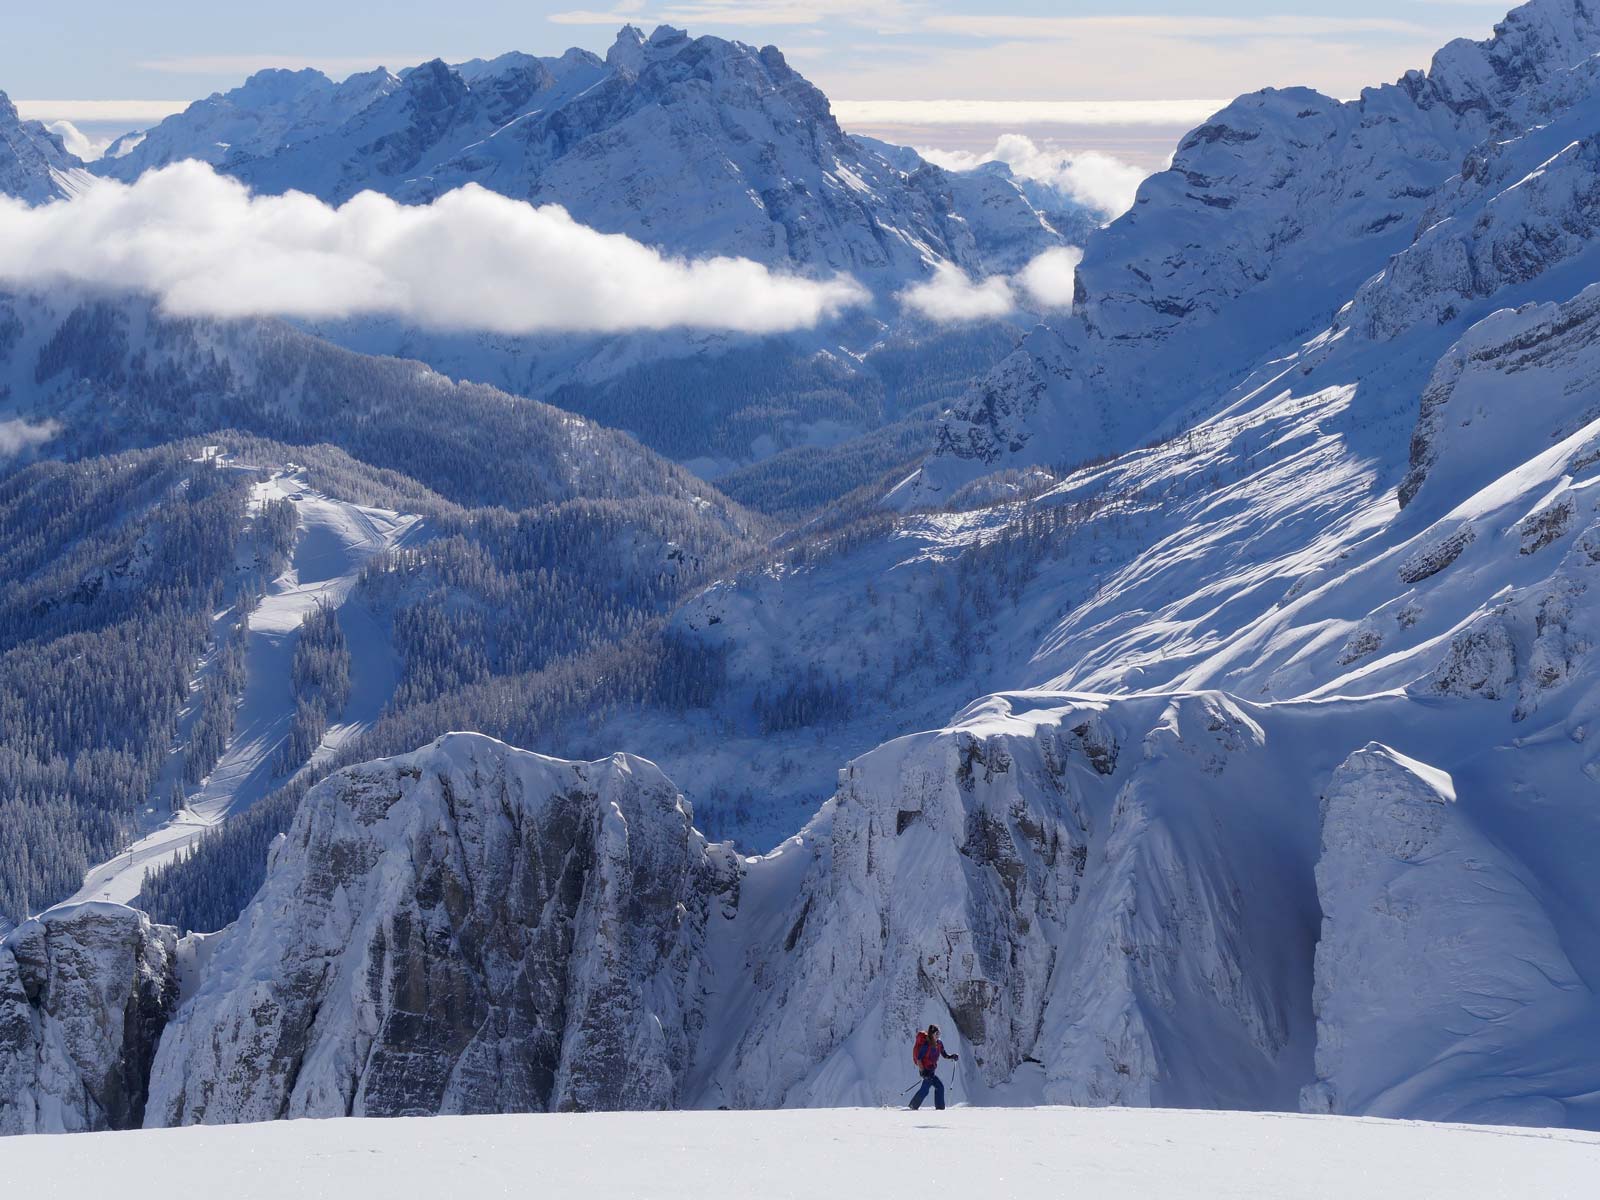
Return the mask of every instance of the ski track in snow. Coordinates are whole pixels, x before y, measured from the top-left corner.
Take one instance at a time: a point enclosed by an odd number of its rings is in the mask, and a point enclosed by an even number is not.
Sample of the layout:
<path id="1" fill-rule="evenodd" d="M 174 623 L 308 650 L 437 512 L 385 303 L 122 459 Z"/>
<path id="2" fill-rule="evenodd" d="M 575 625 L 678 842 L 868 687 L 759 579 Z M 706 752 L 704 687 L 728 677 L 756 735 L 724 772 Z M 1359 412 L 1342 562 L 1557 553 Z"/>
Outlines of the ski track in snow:
<path id="1" fill-rule="evenodd" d="M 173 1162 L 231 1200 L 270 1200 L 306 1196 L 417 1198 L 540 1195 L 687 1200 L 879 1197 L 927 1191 L 949 1196 L 993 1196 L 1266 1200 L 1449 1196 L 1453 1200 L 1590 1197 L 1600 1162 L 1600 1135 L 1326 1117 L 1117 1109 L 955 1109 L 946 1112 L 848 1109 L 761 1112 L 580 1114 L 281 1121 L 249 1125 L 15 1138 L 6 1143 L 7 1176 L 21 1195 L 56 1195 L 67 1178 L 73 1195 L 111 1195 L 137 1200 L 168 1195 Z"/>
<path id="2" fill-rule="evenodd" d="M 289 732 L 293 714 L 291 665 L 301 620 L 321 601 L 336 605 L 351 657 L 351 694 L 340 720 L 330 726 L 312 761 L 323 758 L 376 720 L 399 682 L 399 664 L 377 618 L 361 604 L 348 602 L 364 564 L 380 551 L 399 544 L 420 525 L 417 517 L 355 505 L 314 492 L 300 478 L 279 473 L 254 488 L 253 508 L 273 499 L 297 497 L 298 527 L 291 563 L 272 583 L 248 621 L 247 680 L 228 747 L 212 772 L 189 797 L 186 810 L 166 817 L 130 847 L 87 873 L 84 884 L 69 902 L 104 900 L 134 904 L 147 873 L 170 861 L 211 827 L 254 804 L 285 779 L 274 773 L 275 756 Z M 175 748 L 172 762 L 159 783 L 146 812 L 162 812 L 182 761 Z M 233 615 L 230 609 L 215 621 L 219 635 Z"/>

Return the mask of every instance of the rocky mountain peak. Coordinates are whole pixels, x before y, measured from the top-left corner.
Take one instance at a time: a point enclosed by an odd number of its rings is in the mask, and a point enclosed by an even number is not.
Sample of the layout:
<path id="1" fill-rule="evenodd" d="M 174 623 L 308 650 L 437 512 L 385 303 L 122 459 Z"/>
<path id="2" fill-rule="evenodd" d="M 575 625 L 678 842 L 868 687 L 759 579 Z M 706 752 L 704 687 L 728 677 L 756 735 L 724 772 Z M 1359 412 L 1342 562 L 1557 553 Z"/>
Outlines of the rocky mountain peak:
<path id="1" fill-rule="evenodd" d="M 22 121 L 13 103 L 4 92 L 0 92 L 0 194 L 35 203 L 61 198 L 79 190 L 86 180 L 83 163 L 66 149 L 61 139 L 36 121 Z"/>
<path id="2" fill-rule="evenodd" d="M 646 36 L 640 28 L 628 23 L 620 29 L 613 44 L 607 52 L 605 59 L 607 65 L 620 70 L 625 70 L 635 74 L 641 69 L 645 59 Z"/>

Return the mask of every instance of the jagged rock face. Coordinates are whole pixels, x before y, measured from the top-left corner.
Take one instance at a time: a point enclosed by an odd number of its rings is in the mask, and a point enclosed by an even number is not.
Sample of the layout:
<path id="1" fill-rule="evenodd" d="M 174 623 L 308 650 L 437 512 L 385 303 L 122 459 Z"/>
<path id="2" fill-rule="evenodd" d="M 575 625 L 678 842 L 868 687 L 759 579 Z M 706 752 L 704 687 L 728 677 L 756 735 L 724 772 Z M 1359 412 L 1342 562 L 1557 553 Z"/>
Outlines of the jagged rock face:
<path id="1" fill-rule="evenodd" d="M 1537 166 L 1532 173 L 1430 225 L 1409 248 L 1394 257 L 1386 270 L 1357 294 L 1353 313 L 1344 318 L 1367 337 L 1389 341 L 1416 326 L 1446 324 L 1462 311 L 1508 287 L 1527 282 L 1591 248 L 1600 224 L 1600 139 L 1583 136 Z"/>
<path id="2" fill-rule="evenodd" d="M 939 259 L 982 273 L 1016 269 L 1063 237 L 1014 180 L 986 173 L 949 174 L 908 152 L 886 153 L 842 133 L 823 94 L 788 65 L 780 52 L 661 27 L 649 37 L 625 27 L 604 62 L 580 50 L 546 60 L 518 54 L 451 67 L 435 59 L 397 78 L 381 71 L 336 85 L 315 72 L 263 72 L 240 89 L 199 102 L 96 170 L 127 180 L 181 156 L 201 156 L 261 191 L 303 190 L 336 204 L 363 190 L 378 190 L 407 202 L 424 202 L 470 181 L 521 200 L 562 205 L 586 225 L 687 254 L 732 254 L 787 268 L 919 279 Z"/>
<path id="3" fill-rule="evenodd" d="M 19 927 L 0 943 L 0 1134 L 136 1129 L 144 1118 L 147 1079 L 157 1043 L 177 999 L 177 937 L 173 930 L 152 924 L 144 914 L 117 904 L 89 904 L 59 907 Z"/>
<path id="4" fill-rule="evenodd" d="M 1534 0 L 1512 10 L 1495 29 L 1495 38 L 1485 44 L 1459 38 L 1438 52 L 1428 76 L 1412 71 L 1400 84 L 1425 105 L 1441 103 L 1457 113 L 1495 114 L 1532 83 L 1544 83 L 1593 54 L 1600 41 L 1600 14 L 1589 0 Z"/>
<path id="5" fill-rule="evenodd" d="M 213 1123 L 304 1116 L 662 1108 L 679 1103 L 682 1076 L 703 1016 L 697 987 L 706 931 L 737 883 L 732 857 L 706 848 L 679 793 L 651 764 L 625 756 L 588 764 L 558 762 L 466 734 L 446 736 L 422 752 L 343 771 L 309 792 L 288 835 L 274 849 L 267 882 L 238 923 L 220 937 L 202 985 L 174 1018 L 153 1069 L 149 1124 Z"/>
<path id="6" fill-rule="evenodd" d="M 737 1001 L 745 1020 L 735 1040 L 709 1048 L 700 1103 L 754 1106 L 888 1102 L 909 1079 L 909 1031 L 934 1020 L 961 1049 L 962 1094 L 978 1102 L 1255 1105 L 1291 1103 L 1309 1065 L 1307 1031 L 1297 1017 L 1295 970 L 1309 971 L 1313 903 L 1307 883 L 1282 867 L 1297 858 L 1294 805 L 1262 821 L 1254 806 L 1277 790 L 1263 785 L 1264 731 L 1246 712 L 1218 695 L 1142 701 L 1111 712 L 1096 704 L 1032 710 L 1024 698 L 993 698 L 973 708 L 959 728 L 895 741 L 852 763 L 838 793 L 812 827 L 774 857 L 750 863 L 745 896 L 781 891 L 773 878 L 804 871 L 787 898 L 788 924 L 765 924 L 743 953 L 752 998 Z M 741 911 L 739 922 L 761 922 L 754 911 Z"/>
<path id="7" fill-rule="evenodd" d="M 1334 775 L 1325 797 L 1321 860 L 1315 868 L 1324 924 L 1316 955 L 1314 1000 L 1317 1017 L 1316 1081 L 1302 1094 L 1307 1111 L 1521 1124 L 1567 1124 L 1554 1057 L 1591 1019 L 1593 996 L 1575 970 L 1538 896 L 1520 872 L 1459 806 L 1451 777 L 1376 742 L 1351 755 Z M 1483 1066 L 1499 1058 L 1506 1065 L 1497 1070 Z"/>
<path id="8" fill-rule="evenodd" d="M 890 1074 L 907 1059 L 906 1032 L 937 1018 L 964 1046 L 977 1074 L 992 1084 L 1008 1078 L 1032 1048 L 1056 953 L 1052 936 L 1078 897 L 1087 839 L 1074 776 L 1092 771 L 1070 737 L 1043 728 L 1034 739 L 956 733 L 932 739 L 902 739 L 851 765 L 841 788 L 814 830 L 823 845 L 790 909 L 793 920 L 778 942 L 755 947 L 766 1003 L 716 1073 L 706 1102 L 749 1108 L 793 1104 L 880 1102 L 874 1084 L 839 1094 L 840 1080 L 824 1064 L 846 1043 L 861 1038 L 859 1056 Z M 778 865 L 758 862 L 752 867 L 752 886 Z"/>
<path id="9" fill-rule="evenodd" d="M 86 178 L 82 162 L 67 150 L 59 137 L 49 131 L 38 121 L 22 121 L 14 105 L 4 92 L 0 92 L 0 196 L 8 196 L 34 204 L 69 196 L 81 188 Z"/>

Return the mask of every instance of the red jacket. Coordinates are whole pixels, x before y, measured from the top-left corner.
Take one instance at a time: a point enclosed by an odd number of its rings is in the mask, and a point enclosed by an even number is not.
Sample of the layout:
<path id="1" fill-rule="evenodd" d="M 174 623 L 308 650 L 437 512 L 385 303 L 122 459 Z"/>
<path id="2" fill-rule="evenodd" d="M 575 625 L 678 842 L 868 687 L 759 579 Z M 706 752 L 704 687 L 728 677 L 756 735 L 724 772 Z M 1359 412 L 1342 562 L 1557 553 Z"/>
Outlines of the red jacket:
<path id="1" fill-rule="evenodd" d="M 925 1031 L 919 1031 L 914 1045 L 913 1056 L 915 1064 L 923 1071 L 932 1071 L 937 1068 L 941 1059 L 950 1057 L 945 1051 L 941 1040 L 928 1038 Z"/>

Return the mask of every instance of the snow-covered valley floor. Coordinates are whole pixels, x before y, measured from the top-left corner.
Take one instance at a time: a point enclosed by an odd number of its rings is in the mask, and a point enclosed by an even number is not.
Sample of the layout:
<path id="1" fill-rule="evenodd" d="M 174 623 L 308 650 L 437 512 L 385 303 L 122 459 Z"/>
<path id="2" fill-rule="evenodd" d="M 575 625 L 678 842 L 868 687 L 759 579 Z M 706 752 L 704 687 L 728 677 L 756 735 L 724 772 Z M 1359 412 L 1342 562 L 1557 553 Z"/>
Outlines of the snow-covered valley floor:
<path id="1" fill-rule="evenodd" d="M 118 1196 L 130 1200 L 171 1196 L 175 1175 L 205 1181 L 207 1193 L 237 1200 L 580 1196 L 590 1200 L 639 1197 L 688 1200 L 887 1197 L 919 1193 L 955 1197 L 1229 1198 L 1235 1200 L 1404 1197 L 1408 1200 L 1591 1197 L 1600 1169 L 1600 1134 L 1287 1115 L 1133 1109 L 953 1109 L 944 1112 L 860 1109 L 536 1115 L 304 1121 L 7 1139 L 0 1162 L 8 1193 L 36 1197 Z"/>

